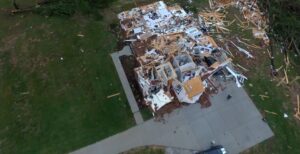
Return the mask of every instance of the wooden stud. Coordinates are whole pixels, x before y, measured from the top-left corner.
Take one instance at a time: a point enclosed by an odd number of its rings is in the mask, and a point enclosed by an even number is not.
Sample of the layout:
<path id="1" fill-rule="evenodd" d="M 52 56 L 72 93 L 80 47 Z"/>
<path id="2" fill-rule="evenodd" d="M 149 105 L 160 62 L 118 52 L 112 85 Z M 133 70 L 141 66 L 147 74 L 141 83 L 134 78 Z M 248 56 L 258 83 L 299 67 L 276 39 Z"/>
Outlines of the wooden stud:
<path id="1" fill-rule="evenodd" d="M 107 98 L 110 98 L 120 95 L 120 93 L 117 93 L 107 96 Z"/>

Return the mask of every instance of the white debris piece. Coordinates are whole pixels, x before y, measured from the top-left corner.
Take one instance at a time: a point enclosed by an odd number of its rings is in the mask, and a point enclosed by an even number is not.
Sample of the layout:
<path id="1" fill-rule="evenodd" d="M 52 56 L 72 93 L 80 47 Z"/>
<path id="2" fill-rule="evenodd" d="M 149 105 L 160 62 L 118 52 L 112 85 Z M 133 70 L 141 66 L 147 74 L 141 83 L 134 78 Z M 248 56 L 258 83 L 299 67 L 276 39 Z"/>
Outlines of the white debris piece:
<path id="1" fill-rule="evenodd" d="M 224 67 L 232 74 L 235 79 L 237 87 L 242 87 L 242 83 L 243 85 L 245 78 L 247 81 L 247 77 L 243 76 L 245 75 L 239 74 L 235 72 L 230 68 L 228 66 Z"/>
<path id="2" fill-rule="evenodd" d="M 231 41 L 230 41 L 239 51 L 247 55 L 247 58 L 255 58 L 250 54 L 251 53 L 246 50 L 238 46 L 234 43 Z"/>
<path id="3" fill-rule="evenodd" d="M 165 95 L 163 90 L 161 89 L 157 94 L 153 94 L 150 96 L 146 98 L 147 103 L 148 102 L 151 102 L 151 105 L 152 109 L 157 110 L 158 110 L 165 105 L 171 102 L 173 98 L 172 97 L 170 98 L 169 96 Z"/>

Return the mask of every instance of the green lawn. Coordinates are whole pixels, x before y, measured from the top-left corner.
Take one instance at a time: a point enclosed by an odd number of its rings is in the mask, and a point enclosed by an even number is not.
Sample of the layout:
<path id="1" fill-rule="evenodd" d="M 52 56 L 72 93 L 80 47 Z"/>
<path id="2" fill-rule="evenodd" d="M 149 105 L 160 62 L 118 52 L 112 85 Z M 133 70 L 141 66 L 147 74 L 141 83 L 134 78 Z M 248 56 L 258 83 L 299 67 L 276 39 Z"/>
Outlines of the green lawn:
<path id="1" fill-rule="evenodd" d="M 134 120 L 111 59 L 109 55 L 116 48 L 116 37 L 108 31 L 108 25 L 85 16 L 76 15 L 71 18 L 45 17 L 32 14 L 27 14 L 11 16 L 0 12 L 0 19 L 0 132 L 0 153 L 32 154 L 37 153 L 66 153 L 97 141 L 133 126 Z M 107 99 L 107 95 L 121 92 L 120 96 Z M 9 1 L 0 1 L 0 8 L 7 7 Z M 85 37 L 77 37 L 78 33 Z"/>
<path id="2" fill-rule="evenodd" d="M 103 21 L 96 21 L 88 16 L 75 15 L 73 18 L 45 17 L 28 13 L 21 15 L 12 16 L 1 12 L 0 17 L 0 147 L 0 153 L 32 154 L 39 153 L 66 153 L 97 141 L 133 126 L 134 121 L 128 104 L 109 54 L 115 50 L 116 44 L 116 36 L 109 32 L 109 24 L 116 21 L 115 14 L 111 15 L 109 10 Z M 247 64 L 250 60 L 236 57 L 234 61 L 250 69 L 250 74 L 245 73 L 249 79 L 246 83 L 246 89 L 260 111 L 267 110 L 278 113 L 278 115 L 264 114 L 276 136 L 244 153 L 262 153 L 300 153 L 298 146 L 300 142 L 300 131 L 299 126 L 293 116 L 293 106 L 290 98 L 282 87 L 275 86 L 277 82 L 272 82 L 269 73 L 269 61 L 266 54 L 262 54 L 263 50 L 252 50 L 257 58 L 254 62 Z M 132 1 L 117 2 L 112 11 L 116 13 L 134 6 Z M 231 34 L 253 39 L 250 30 L 243 31 L 233 24 Z M 10 0 L 0 0 L 0 8 L 10 7 Z M 201 8 L 206 0 L 194 0 L 193 5 Z M 290 77 L 299 75 L 299 68 L 295 67 L 289 73 Z M 106 96 L 120 92 L 120 96 L 107 99 Z M 257 95 L 266 94 L 271 98 L 263 100 Z M 290 118 L 283 118 L 283 113 L 287 113 Z M 180 2 L 184 0 L 167 0 L 171 2 Z M 235 18 L 228 12 L 230 21 Z M 277 60 L 277 66 L 281 65 L 283 61 Z M 258 43 L 257 39 L 251 43 Z M 84 37 L 77 36 L 83 34 Z M 31 2 L 34 0 L 25 0 Z"/>

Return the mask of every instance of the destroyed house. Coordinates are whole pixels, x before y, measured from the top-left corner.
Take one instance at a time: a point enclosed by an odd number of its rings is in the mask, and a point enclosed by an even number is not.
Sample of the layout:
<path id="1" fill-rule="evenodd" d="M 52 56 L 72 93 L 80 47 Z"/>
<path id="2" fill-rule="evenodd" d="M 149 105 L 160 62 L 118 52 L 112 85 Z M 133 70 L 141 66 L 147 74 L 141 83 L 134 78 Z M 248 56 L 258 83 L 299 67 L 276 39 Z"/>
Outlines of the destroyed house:
<path id="1" fill-rule="evenodd" d="M 219 71 L 223 71 L 231 75 L 227 76 L 236 80 L 238 86 L 240 86 L 246 77 L 234 71 L 230 64 L 231 61 L 222 50 L 220 50 L 213 38 L 209 36 L 204 32 L 198 19 L 193 17 L 193 14 L 187 14 L 179 5 L 167 6 L 164 2 L 160 1 L 144 6 L 138 7 L 128 11 L 123 12 L 118 15 L 122 29 L 131 43 L 131 48 L 133 53 L 140 65 L 134 71 L 146 104 L 150 106 L 153 112 L 158 111 L 167 104 L 176 101 L 183 103 L 196 103 L 209 97 L 205 92 L 216 88 L 213 82 L 214 74 Z M 203 96 L 206 98 L 199 99 Z"/>

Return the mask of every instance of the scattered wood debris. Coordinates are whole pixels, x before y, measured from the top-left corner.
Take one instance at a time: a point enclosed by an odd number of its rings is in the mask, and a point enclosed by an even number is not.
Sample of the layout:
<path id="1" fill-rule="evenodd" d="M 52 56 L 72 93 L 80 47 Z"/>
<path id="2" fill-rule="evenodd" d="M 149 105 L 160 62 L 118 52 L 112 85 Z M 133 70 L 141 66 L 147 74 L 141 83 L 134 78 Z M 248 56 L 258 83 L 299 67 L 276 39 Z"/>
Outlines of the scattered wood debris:
<path id="1" fill-rule="evenodd" d="M 223 9 L 228 6 L 236 6 L 240 11 L 244 17 L 247 21 L 245 22 L 241 21 L 238 16 L 235 15 L 235 17 L 239 22 L 241 24 L 237 24 L 243 29 L 248 29 L 249 25 L 249 23 L 251 23 L 255 26 L 257 27 L 253 28 L 252 27 L 253 36 L 256 38 L 262 39 L 266 45 L 269 45 L 269 38 L 266 33 L 265 29 L 268 28 L 267 22 L 268 20 L 264 14 L 265 13 L 261 12 L 256 2 L 257 1 L 249 0 L 209 0 L 210 8 L 214 10 L 219 11 Z"/>

